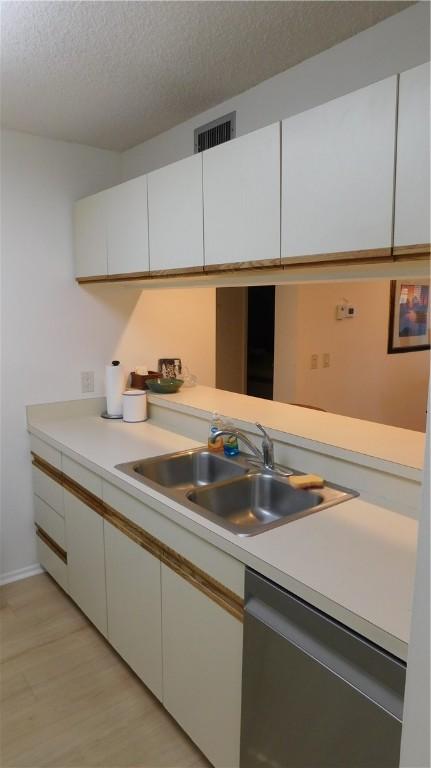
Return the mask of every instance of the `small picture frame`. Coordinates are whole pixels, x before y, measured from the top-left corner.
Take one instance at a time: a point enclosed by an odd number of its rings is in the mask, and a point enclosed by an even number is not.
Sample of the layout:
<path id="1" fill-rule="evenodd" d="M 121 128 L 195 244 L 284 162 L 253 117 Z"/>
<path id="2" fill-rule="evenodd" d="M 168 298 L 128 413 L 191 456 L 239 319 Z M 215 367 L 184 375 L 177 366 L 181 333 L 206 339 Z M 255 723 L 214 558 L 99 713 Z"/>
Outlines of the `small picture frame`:
<path id="1" fill-rule="evenodd" d="M 158 369 L 160 374 L 162 378 L 178 378 L 181 374 L 182 370 L 182 366 L 181 359 L 177 358 L 164 358 L 158 360 Z"/>
<path id="2" fill-rule="evenodd" d="M 405 278 L 401 280 L 391 281 L 389 317 L 388 354 L 418 351 L 430 349 L 430 280 L 417 280 Z"/>

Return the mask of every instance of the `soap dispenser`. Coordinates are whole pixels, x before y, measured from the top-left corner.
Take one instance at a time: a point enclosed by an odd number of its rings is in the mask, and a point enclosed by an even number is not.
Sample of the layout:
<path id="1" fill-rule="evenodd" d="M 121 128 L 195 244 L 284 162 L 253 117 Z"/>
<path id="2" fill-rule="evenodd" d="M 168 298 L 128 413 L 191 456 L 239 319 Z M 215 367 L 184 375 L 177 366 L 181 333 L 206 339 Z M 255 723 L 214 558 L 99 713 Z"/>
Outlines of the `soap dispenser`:
<path id="1" fill-rule="evenodd" d="M 223 440 L 222 436 L 217 437 L 214 441 L 213 437 L 215 433 L 222 429 L 223 423 L 221 418 L 217 412 L 213 412 L 211 421 L 210 423 L 208 439 L 208 451 L 215 453 L 222 453 L 224 449 Z"/>

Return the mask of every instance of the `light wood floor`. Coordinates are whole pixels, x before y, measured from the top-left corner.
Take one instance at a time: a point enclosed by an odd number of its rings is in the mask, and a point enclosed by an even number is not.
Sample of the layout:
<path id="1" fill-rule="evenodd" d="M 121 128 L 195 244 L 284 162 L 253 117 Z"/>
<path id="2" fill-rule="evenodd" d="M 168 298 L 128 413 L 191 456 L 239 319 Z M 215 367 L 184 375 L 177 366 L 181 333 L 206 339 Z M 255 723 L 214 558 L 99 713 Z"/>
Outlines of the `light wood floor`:
<path id="1" fill-rule="evenodd" d="M 1 656 L 1 768 L 50 766 L 54 768 L 102 766 L 106 768 L 208 768 L 209 763 L 157 701 L 48 575 L 43 574 L 1 587 L 0 593 L 0 612 L 2 631 Z"/>

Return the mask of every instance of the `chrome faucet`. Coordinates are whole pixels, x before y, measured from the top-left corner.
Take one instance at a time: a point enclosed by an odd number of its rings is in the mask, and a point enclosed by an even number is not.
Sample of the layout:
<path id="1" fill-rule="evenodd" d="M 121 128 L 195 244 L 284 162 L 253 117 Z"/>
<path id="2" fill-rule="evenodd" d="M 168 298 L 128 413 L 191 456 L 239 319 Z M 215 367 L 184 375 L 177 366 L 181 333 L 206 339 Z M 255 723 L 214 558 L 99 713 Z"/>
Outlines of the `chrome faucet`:
<path id="1" fill-rule="evenodd" d="M 274 470 L 274 445 L 272 440 L 266 431 L 260 423 L 256 423 L 256 425 L 263 435 L 262 446 L 262 454 L 264 467 L 268 469 Z"/>
<path id="2" fill-rule="evenodd" d="M 214 433 L 210 439 L 214 442 L 218 437 L 227 436 L 234 436 L 248 447 L 264 467 L 266 469 L 270 471 L 278 471 L 274 464 L 274 449 L 273 442 L 266 431 L 261 424 L 256 423 L 256 427 L 263 433 L 262 448 L 260 451 L 241 430 L 235 428 L 229 429 L 221 429 Z"/>

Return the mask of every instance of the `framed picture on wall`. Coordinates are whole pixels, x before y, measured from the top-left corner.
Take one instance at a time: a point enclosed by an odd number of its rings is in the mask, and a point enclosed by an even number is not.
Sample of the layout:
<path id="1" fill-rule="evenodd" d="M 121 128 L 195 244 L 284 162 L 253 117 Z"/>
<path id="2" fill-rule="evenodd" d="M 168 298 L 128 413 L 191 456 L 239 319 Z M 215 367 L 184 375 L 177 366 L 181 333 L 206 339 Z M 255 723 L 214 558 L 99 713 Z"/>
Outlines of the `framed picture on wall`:
<path id="1" fill-rule="evenodd" d="M 430 349 L 430 280 L 424 280 L 418 281 L 406 279 L 391 281 L 389 323 L 388 354 Z"/>
<path id="2" fill-rule="evenodd" d="M 163 378 L 178 378 L 182 371 L 182 366 L 181 359 L 177 358 L 164 358 L 158 360 L 158 369 L 161 374 Z"/>

